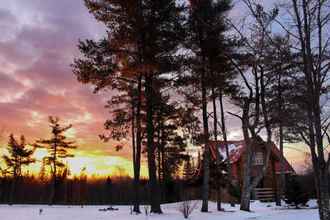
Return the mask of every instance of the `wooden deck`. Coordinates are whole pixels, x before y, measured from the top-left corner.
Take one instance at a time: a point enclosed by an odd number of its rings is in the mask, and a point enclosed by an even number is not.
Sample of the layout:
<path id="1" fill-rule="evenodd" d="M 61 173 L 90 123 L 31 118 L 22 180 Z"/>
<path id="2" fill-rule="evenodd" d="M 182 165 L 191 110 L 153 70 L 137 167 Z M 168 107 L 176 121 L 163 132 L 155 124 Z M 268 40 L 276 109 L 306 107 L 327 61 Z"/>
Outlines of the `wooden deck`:
<path id="1" fill-rule="evenodd" d="M 259 200 L 263 202 L 271 202 L 275 201 L 276 197 L 276 191 L 272 188 L 256 188 L 254 189 L 255 199 L 258 200 Z"/>

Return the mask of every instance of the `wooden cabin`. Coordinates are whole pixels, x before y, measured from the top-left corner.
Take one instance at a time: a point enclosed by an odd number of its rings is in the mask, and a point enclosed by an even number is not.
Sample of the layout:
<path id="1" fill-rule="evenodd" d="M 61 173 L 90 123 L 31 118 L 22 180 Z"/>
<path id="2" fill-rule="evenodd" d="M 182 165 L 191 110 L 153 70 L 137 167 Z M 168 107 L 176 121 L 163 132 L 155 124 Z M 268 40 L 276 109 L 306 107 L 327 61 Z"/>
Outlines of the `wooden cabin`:
<path id="1" fill-rule="evenodd" d="M 280 181 L 281 168 L 280 163 L 280 152 L 274 143 L 272 146 L 270 158 L 267 171 L 264 177 L 256 188 L 252 196 L 253 199 L 264 200 L 275 200 L 278 193 L 278 188 Z M 232 175 L 236 183 L 240 186 L 242 186 L 244 156 L 244 152 L 246 148 L 246 145 L 244 141 L 228 141 L 229 156 L 232 168 Z M 253 146 L 254 153 L 252 173 L 252 178 L 255 177 L 258 172 L 264 164 L 265 160 L 266 149 L 263 141 L 257 146 Z M 227 158 L 225 143 L 222 141 L 211 141 L 210 143 L 211 157 L 214 161 L 216 158 L 216 153 L 219 152 L 223 159 Z M 289 175 L 295 174 L 294 170 L 285 157 L 284 160 L 284 172 L 286 176 Z"/>

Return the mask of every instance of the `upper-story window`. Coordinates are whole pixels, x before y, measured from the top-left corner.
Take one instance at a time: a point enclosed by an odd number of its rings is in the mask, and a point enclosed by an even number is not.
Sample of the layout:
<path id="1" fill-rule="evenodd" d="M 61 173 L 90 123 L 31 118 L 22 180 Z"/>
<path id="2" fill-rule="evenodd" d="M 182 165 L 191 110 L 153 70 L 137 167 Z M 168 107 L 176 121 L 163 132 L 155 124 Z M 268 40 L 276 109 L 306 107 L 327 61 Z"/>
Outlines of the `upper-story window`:
<path id="1" fill-rule="evenodd" d="M 254 159 L 254 165 L 263 165 L 264 163 L 264 156 L 263 152 L 256 152 Z"/>

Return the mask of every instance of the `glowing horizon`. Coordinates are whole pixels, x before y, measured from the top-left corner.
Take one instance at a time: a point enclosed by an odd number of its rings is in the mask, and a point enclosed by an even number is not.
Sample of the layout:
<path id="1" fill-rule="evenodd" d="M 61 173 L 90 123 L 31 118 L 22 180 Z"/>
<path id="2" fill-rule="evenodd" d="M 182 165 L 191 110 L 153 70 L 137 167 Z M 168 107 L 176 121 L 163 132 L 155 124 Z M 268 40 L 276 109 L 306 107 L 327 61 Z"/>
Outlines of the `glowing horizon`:
<path id="1" fill-rule="evenodd" d="M 91 152 L 78 150 L 71 150 L 75 155 L 75 157 L 62 160 L 67 166 L 70 173 L 69 177 L 79 176 L 82 173 L 86 174 L 89 177 L 99 177 L 116 176 L 124 177 L 126 176 L 133 177 L 132 161 L 123 157 L 119 156 L 102 155 Z M 42 165 L 42 159 L 48 154 L 47 149 L 37 148 L 33 156 L 36 160 L 36 162 L 28 166 L 23 167 L 23 173 L 27 174 L 28 173 L 37 176 L 39 175 Z M 144 162 L 142 162 L 141 167 L 141 178 L 148 178 L 147 169 Z M 0 159 L 0 166 L 3 167 L 4 165 L 4 161 Z M 2 154 L 7 154 L 6 150 L 2 148 Z M 47 171 L 49 176 L 49 169 L 48 171 Z"/>

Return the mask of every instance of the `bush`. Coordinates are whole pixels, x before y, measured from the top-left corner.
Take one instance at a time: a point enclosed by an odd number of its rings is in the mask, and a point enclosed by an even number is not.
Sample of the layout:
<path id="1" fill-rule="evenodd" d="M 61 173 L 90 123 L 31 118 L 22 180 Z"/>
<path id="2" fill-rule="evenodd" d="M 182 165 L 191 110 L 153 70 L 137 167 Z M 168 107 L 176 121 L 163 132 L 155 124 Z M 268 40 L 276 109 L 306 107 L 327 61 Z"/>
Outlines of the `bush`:
<path id="1" fill-rule="evenodd" d="M 289 178 L 286 185 L 285 196 L 285 200 L 286 204 L 290 205 L 294 205 L 297 209 L 301 205 L 306 205 L 307 201 L 308 203 L 309 198 L 307 193 L 304 193 L 300 184 L 295 176 L 293 176 Z"/>
<path id="2" fill-rule="evenodd" d="M 191 214 L 192 213 L 194 209 L 196 209 L 198 202 L 196 201 L 187 200 L 182 202 L 181 201 L 179 208 L 179 210 L 183 215 L 185 219 L 188 219 Z"/>
<path id="3" fill-rule="evenodd" d="M 234 198 L 238 201 L 241 199 L 241 191 L 240 187 L 236 185 L 230 184 L 229 187 L 228 192 L 230 195 L 231 196 Z"/>

